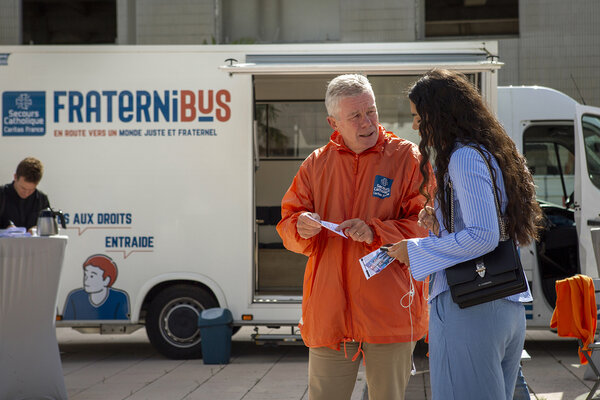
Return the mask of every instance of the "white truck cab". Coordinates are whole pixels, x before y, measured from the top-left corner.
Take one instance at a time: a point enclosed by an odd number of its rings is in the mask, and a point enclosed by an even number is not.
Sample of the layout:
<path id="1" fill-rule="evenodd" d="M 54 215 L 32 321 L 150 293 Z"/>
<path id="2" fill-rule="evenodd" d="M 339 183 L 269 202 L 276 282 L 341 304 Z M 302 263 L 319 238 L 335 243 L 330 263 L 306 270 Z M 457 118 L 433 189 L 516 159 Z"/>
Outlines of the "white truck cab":
<path id="1" fill-rule="evenodd" d="M 537 195 L 546 217 L 546 228 L 539 242 L 521 249 L 521 258 L 533 291 L 533 303 L 527 306 L 528 327 L 548 328 L 556 300 L 555 281 L 580 273 L 598 279 L 600 263 L 600 108 L 583 106 L 565 94 L 549 88 L 534 87 L 498 87 L 498 116 L 505 128 L 527 160 L 537 186 Z"/>

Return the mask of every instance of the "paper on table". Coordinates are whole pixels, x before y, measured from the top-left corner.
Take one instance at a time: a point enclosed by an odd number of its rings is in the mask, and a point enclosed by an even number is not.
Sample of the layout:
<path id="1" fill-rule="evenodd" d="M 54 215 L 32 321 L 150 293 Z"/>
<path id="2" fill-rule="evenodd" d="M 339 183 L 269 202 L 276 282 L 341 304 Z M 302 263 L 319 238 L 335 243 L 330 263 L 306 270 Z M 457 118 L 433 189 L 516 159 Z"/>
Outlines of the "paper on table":
<path id="1" fill-rule="evenodd" d="M 310 219 L 316 222 L 319 222 L 322 226 L 331 231 L 345 238 L 347 238 L 347 236 L 341 231 L 337 230 L 337 229 L 339 225 L 331 222 L 325 221 L 319 221 L 313 218 L 309 215 L 307 215 Z"/>
<path id="2" fill-rule="evenodd" d="M 22 227 L 11 227 L 4 229 L 0 229 L 0 237 L 28 237 L 32 235 L 26 231 L 26 228 Z"/>
<path id="3" fill-rule="evenodd" d="M 361 266 L 367 280 L 373 276 L 379 273 L 396 259 L 387 254 L 387 252 L 378 249 L 362 257 L 359 261 Z"/>

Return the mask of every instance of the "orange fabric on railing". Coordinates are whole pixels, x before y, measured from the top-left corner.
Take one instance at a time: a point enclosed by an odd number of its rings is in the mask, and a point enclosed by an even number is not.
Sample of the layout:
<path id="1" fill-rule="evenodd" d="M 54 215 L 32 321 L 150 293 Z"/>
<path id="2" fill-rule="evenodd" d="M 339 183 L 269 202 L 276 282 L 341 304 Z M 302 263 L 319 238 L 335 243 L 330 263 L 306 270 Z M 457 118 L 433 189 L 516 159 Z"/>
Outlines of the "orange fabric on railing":
<path id="1" fill-rule="evenodd" d="M 582 340 L 584 344 L 583 350 L 588 351 L 587 346 L 594 341 L 597 321 L 597 309 L 595 297 L 595 291 L 592 278 L 579 274 L 572 277 L 556 281 L 556 288 L 557 296 L 556 305 L 552 317 L 550 327 L 557 329 L 558 336 L 565 337 L 574 337 Z M 586 364 L 587 362 L 580 349 L 579 354 L 581 364 Z"/>

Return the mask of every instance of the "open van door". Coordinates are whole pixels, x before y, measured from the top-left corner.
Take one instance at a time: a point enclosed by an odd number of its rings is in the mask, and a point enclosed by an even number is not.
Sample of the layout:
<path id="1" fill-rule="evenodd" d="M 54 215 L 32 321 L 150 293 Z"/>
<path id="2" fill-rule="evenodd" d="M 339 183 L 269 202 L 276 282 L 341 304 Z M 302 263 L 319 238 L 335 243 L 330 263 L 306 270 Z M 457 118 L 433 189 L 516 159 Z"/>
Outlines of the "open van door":
<path id="1" fill-rule="evenodd" d="M 575 153 L 576 153 L 574 202 L 575 220 L 578 232 L 581 273 L 595 278 L 599 277 L 600 249 L 600 108 L 577 105 L 577 115 L 575 121 Z"/>

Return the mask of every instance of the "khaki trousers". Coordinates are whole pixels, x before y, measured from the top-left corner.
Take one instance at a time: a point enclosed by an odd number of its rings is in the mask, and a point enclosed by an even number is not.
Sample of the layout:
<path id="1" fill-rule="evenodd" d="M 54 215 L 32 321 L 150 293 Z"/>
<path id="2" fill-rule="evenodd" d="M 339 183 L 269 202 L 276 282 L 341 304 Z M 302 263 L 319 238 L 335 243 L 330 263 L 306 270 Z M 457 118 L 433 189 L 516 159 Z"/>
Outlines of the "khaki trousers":
<path id="1" fill-rule="evenodd" d="M 349 400 L 354 388 L 362 356 L 353 361 L 352 360 L 358 349 L 358 342 L 346 342 L 347 359 L 345 355 L 343 342 L 340 352 L 326 347 L 309 348 L 309 365 L 308 369 L 309 381 L 309 400 Z M 403 400 L 412 365 L 411 356 L 415 346 L 415 342 L 379 344 L 362 343 L 365 360 L 365 366 L 369 400 Z"/>

